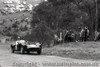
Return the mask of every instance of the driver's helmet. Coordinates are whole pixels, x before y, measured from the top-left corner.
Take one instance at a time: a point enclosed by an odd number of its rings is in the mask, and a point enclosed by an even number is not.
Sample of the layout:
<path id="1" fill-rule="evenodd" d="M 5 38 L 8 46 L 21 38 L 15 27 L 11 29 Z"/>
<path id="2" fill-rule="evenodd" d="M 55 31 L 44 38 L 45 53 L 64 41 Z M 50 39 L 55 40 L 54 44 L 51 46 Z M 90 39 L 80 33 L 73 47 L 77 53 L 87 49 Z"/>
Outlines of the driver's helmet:
<path id="1" fill-rule="evenodd" d="M 18 40 L 22 40 L 21 39 L 18 35 Z"/>

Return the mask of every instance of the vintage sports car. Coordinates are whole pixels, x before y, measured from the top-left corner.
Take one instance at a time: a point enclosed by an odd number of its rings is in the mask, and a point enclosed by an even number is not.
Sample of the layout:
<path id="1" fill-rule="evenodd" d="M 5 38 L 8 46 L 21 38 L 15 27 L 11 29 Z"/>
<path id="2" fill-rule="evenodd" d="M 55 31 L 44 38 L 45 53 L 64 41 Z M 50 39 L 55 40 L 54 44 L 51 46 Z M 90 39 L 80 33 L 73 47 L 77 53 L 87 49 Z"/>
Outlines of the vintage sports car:
<path id="1" fill-rule="evenodd" d="M 24 54 L 25 52 L 30 53 L 30 51 L 35 51 L 39 54 L 41 54 L 41 48 L 42 50 L 41 44 L 37 42 L 31 43 L 27 41 L 23 40 L 18 40 L 18 42 L 17 40 L 15 44 L 11 44 L 11 50 L 13 54 L 15 51 L 20 51 L 21 54 Z"/>

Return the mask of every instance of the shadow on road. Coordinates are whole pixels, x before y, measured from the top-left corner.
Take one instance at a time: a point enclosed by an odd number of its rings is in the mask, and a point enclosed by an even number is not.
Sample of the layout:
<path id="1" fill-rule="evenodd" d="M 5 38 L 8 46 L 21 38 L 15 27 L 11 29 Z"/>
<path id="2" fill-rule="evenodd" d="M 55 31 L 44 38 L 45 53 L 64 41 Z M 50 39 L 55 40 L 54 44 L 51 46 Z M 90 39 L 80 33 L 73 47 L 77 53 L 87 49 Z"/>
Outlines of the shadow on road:
<path id="1" fill-rule="evenodd" d="M 35 52 L 26 53 L 22 54 L 18 51 L 17 50 L 14 54 L 26 55 L 40 55 Z"/>

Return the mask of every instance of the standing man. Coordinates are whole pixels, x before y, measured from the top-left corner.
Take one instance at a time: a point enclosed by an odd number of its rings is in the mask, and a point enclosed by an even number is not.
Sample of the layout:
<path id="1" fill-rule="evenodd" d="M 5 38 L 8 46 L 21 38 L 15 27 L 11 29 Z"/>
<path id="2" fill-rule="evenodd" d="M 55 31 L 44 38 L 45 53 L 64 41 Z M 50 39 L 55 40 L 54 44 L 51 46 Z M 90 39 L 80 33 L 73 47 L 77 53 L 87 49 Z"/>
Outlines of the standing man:
<path id="1" fill-rule="evenodd" d="M 80 40 L 83 41 L 84 41 L 85 35 L 85 30 L 86 29 L 82 28 L 80 34 Z"/>
<path id="2" fill-rule="evenodd" d="M 89 36 L 89 30 L 86 26 L 85 29 L 85 36 L 84 41 L 87 41 Z"/>
<path id="3" fill-rule="evenodd" d="M 95 36 L 94 40 L 97 41 L 100 34 L 100 32 L 96 31 L 95 32 Z"/>

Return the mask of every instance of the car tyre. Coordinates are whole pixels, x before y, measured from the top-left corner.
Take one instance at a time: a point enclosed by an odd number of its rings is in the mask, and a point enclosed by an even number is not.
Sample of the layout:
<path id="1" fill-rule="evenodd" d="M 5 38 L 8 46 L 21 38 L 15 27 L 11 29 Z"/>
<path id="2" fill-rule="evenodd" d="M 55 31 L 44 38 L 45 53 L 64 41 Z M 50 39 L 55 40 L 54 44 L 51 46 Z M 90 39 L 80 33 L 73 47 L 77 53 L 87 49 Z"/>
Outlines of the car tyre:
<path id="1" fill-rule="evenodd" d="M 16 50 L 12 49 L 12 53 L 16 52 L 14 51 Z"/>
<path id="2" fill-rule="evenodd" d="M 28 50 L 27 53 L 28 54 L 31 52 Z"/>
<path id="3" fill-rule="evenodd" d="M 24 52 L 24 47 L 21 47 L 20 52 L 22 54 L 24 54 L 25 50 Z"/>
<path id="4" fill-rule="evenodd" d="M 36 52 L 40 55 L 41 53 L 41 49 Z"/>
<path id="5" fill-rule="evenodd" d="M 15 51 L 14 46 L 11 45 L 11 52 L 14 53 Z"/>

